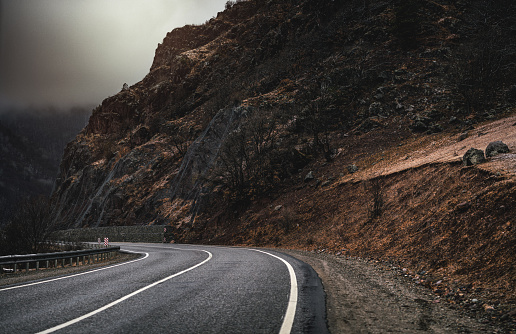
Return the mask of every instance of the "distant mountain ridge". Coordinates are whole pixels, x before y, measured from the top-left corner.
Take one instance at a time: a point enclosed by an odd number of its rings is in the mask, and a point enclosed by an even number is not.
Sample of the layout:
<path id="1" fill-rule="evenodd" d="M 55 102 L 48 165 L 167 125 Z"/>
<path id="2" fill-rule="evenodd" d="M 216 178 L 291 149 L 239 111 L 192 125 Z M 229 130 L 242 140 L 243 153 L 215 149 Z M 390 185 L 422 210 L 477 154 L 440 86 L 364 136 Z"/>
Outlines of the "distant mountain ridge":
<path id="1" fill-rule="evenodd" d="M 65 145 L 87 124 L 87 120 L 90 113 L 87 109 L 75 108 L 68 112 L 42 108 L 29 110 L 12 109 L 0 113 L 0 144 L 1 148 L 0 171 L 0 225 L 4 224 L 13 212 L 17 211 L 17 205 L 24 199 L 30 196 L 43 195 L 50 197 L 58 171 Z"/>

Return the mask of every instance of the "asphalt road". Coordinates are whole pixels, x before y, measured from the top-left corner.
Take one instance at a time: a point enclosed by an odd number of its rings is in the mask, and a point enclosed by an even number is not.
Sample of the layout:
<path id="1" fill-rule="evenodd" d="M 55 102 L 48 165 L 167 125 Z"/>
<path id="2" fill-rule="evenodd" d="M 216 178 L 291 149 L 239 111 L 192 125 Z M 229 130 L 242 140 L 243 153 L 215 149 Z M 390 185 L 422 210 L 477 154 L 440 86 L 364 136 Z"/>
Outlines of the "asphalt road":
<path id="1" fill-rule="evenodd" d="M 54 280 L 44 280 L 0 288 L 0 333 L 225 333 L 326 333 L 324 293 L 319 278 L 310 266 L 290 256 L 270 250 L 189 245 L 131 244 L 119 244 L 122 249 L 142 253 L 142 257 L 131 262 Z"/>

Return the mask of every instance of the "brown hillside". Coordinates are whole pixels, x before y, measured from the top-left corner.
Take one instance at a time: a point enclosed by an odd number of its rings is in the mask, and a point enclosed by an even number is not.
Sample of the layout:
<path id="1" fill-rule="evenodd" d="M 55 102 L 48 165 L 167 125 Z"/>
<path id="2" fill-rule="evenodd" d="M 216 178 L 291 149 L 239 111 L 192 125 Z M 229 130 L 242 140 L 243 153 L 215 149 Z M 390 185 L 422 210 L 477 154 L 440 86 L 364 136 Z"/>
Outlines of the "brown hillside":
<path id="1" fill-rule="evenodd" d="M 460 302 L 458 287 L 471 283 L 468 289 L 485 289 L 489 295 L 515 305 L 515 207 L 516 91 L 515 4 L 505 1 L 394 1 L 248 0 L 228 3 L 227 9 L 201 26 L 187 26 L 171 31 L 158 46 L 150 73 L 140 82 L 105 100 L 94 110 L 87 127 L 67 146 L 53 198 L 54 218 L 63 228 L 120 225 L 170 225 L 176 230 L 176 241 L 292 247 L 400 261 L 415 278 L 431 285 L 434 277 L 446 283 L 439 290 L 451 301 Z M 462 167 L 461 156 L 471 147 L 484 150 L 490 141 L 503 140 L 511 150 L 474 167 Z"/>
<path id="2" fill-rule="evenodd" d="M 316 178 L 307 183 L 301 178 L 293 185 L 257 204 L 240 216 L 238 225 L 243 227 L 236 232 L 224 217 L 215 230 L 210 229 L 215 224 L 208 224 L 199 231 L 205 242 L 209 235 L 213 242 L 237 242 L 247 245 L 278 246 L 330 252 L 340 254 L 393 260 L 410 269 L 413 274 L 423 271 L 435 278 L 434 282 L 444 280 L 449 286 L 442 292 L 455 294 L 457 287 L 471 282 L 475 289 L 486 289 L 492 299 L 502 297 L 511 303 L 515 302 L 515 255 L 516 237 L 514 233 L 516 186 L 516 161 L 512 153 L 497 156 L 486 163 L 475 167 L 464 167 L 455 154 L 457 143 L 449 133 L 406 140 L 401 146 L 393 145 L 387 148 L 371 149 L 369 141 L 384 141 L 387 136 L 381 133 L 371 133 L 357 138 L 355 145 L 338 149 L 341 154 L 332 164 L 320 163 L 308 166 L 300 176 L 304 176 L 311 169 Z M 461 148 L 474 142 L 479 148 L 485 148 L 493 136 L 506 140 L 513 151 L 516 146 L 516 116 L 479 127 L 478 133 L 486 133 L 479 138 L 476 131 L 471 139 L 459 142 Z M 372 219 L 373 189 L 375 179 L 381 188 L 384 204 L 382 216 Z M 361 170 L 353 175 L 347 171 L 346 165 L 353 161 Z M 367 156 L 360 153 L 361 148 L 374 154 Z M 412 157 L 406 153 L 419 152 Z M 365 143 L 367 147 L 360 147 L 360 143 Z"/>

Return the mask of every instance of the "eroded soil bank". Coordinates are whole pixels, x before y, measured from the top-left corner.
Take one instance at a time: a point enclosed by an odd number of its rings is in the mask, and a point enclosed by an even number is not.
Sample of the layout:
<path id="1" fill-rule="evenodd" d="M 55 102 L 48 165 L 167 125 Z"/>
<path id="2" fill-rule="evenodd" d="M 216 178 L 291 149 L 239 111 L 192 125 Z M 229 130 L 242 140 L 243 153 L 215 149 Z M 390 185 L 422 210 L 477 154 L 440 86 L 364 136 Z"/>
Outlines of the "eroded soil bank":
<path id="1" fill-rule="evenodd" d="M 440 333 L 514 333 L 516 326 L 508 315 L 500 317 L 491 307 L 480 299 L 474 298 L 475 302 L 469 302 L 463 305 L 447 303 L 441 300 L 440 296 L 423 285 L 415 283 L 402 269 L 386 263 L 343 256 L 337 256 L 328 254 L 289 250 L 285 252 L 311 265 L 321 278 L 326 294 L 327 317 L 329 329 L 332 333 L 417 333 L 423 332 Z M 476 297 L 474 293 L 463 292 L 469 298 Z"/>

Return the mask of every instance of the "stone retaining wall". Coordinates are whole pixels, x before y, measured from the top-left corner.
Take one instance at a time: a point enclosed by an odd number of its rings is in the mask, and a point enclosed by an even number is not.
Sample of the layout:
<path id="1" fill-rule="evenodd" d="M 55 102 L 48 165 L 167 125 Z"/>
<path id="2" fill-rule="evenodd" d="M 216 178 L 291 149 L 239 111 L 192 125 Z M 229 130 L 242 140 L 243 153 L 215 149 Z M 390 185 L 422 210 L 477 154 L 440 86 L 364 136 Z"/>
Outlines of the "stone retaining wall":
<path id="1" fill-rule="evenodd" d="M 63 241 L 76 242 L 97 242 L 99 237 L 102 243 L 105 237 L 108 237 L 110 242 L 147 242 L 156 243 L 163 242 L 163 238 L 167 236 L 167 242 L 170 242 L 171 236 L 163 231 L 166 226 L 113 226 L 111 227 L 84 228 L 64 230 L 58 231 L 54 233 L 55 239 Z"/>

